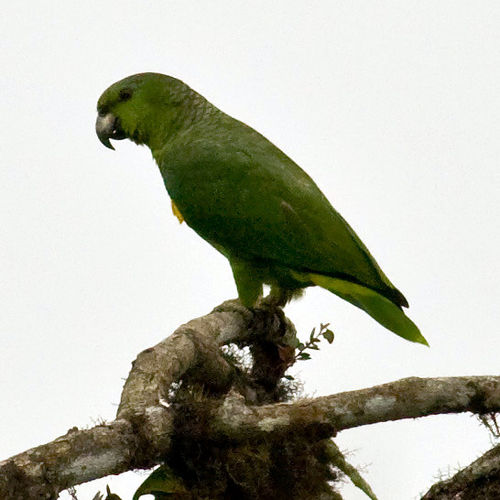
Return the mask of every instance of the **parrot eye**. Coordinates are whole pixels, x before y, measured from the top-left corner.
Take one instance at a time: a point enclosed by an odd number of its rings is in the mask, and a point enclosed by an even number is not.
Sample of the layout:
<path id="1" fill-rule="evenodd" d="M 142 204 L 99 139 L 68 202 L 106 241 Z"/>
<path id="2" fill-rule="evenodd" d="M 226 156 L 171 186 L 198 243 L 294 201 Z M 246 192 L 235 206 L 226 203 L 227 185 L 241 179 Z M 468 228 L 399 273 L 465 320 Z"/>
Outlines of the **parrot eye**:
<path id="1" fill-rule="evenodd" d="M 123 102 L 128 100 L 132 97 L 132 93 L 130 90 L 126 89 L 122 89 L 119 93 L 119 100 Z"/>

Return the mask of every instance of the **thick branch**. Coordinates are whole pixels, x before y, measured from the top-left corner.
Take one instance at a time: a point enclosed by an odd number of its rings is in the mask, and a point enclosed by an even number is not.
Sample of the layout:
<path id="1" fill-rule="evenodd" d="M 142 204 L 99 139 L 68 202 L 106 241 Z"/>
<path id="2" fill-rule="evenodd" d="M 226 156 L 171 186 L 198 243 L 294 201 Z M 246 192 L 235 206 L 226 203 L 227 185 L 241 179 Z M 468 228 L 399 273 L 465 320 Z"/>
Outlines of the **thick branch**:
<path id="1" fill-rule="evenodd" d="M 80 430 L 75 427 L 66 434 L 48 443 L 26 451 L 0 463 L 0 498 L 7 500 L 25 500 L 29 498 L 50 499 L 57 498 L 59 492 L 72 486 L 113 474 L 118 474 L 138 468 L 150 468 L 159 463 L 165 452 L 169 450 L 173 424 L 173 413 L 168 409 L 161 407 L 149 412 L 149 418 L 139 421 L 116 420 L 112 423 L 99 425 L 89 429 Z"/>
<path id="2" fill-rule="evenodd" d="M 464 412 L 487 413 L 500 411 L 500 377 L 481 376 L 426 379 L 410 378 L 366 389 L 290 403 L 251 407 L 245 405 L 242 397 L 231 393 L 219 407 L 206 410 L 212 418 L 206 438 L 242 441 L 295 432 L 313 432 L 320 438 L 342 430 L 373 423 L 445 413 L 457 413 Z M 117 420 L 111 424 L 82 431 L 72 431 L 50 443 L 33 449 L 0 463 L 0 499 L 31 498 L 11 494 L 15 485 L 30 485 L 47 494 L 38 498 L 51 498 L 50 493 L 93 479 L 123 472 L 135 468 L 149 468 L 170 450 L 173 410 L 160 406 L 147 409 L 147 415 L 132 421 Z M 200 411 L 210 405 L 200 404 Z"/>
<path id="3" fill-rule="evenodd" d="M 197 377 L 213 388 L 224 388 L 231 379 L 231 368 L 219 352 L 219 347 L 232 342 L 242 342 L 256 337 L 281 338 L 295 335 L 295 329 L 279 310 L 260 309 L 250 310 L 242 306 L 236 301 L 227 301 L 216 308 L 208 315 L 195 319 L 179 327 L 172 335 L 155 346 L 140 353 L 135 361 L 124 387 L 117 416 L 119 418 L 130 418 L 134 415 L 145 413 L 147 408 L 157 406 L 162 399 L 166 399 L 166 394 L 172 383 L 179 381 L 186 372 L 196 367 Z"/>
<path id="4" fill-rule="evenodd" d="M 425 378 L 412 377 L 362 390 L 346 392 L 313 399 L 306 399 L 291 403 L 286 403 L 256 407 L 245 407 L 242 399 L 233 396 L 217 409 L 214 415 L 215 426 L 224 436 L 235 439 L 242 439 L 243 434 L 254 437 L 259 435 L 282 431 L 287 432 L 293 429 L 299 430 L 308 427 L 322 425 L 329 426 L 338 431 L 380 422 L 440 414 L 467 412 L 482 414 L 500 411 L 500 376 L 473 376 L 469 377 Z"/>
<path id="5" fill-rule="evenodd" d="M 460 471 L 451 478 L 435 484 L 431 488 L 422 498 L 422 500 L 443 500 L 483 498 L 484 499 L 491 499 L 500 498 L 500 444 L 487 452 L 482 456 L 467 467 Z"/>
<path id="6" fill-rule="evenodd" d="M 135 447 L 136 438 L 133 433 L 131 423 L 124 421 L 116 421 L 109 425 L 97 426 L 88 430 L 71 429 L 67 434 L 56 439 L 50 443 L 34 448 L 0 463 L 0 497 L 6 499 L 43 498 L 56 498 L 59 491 L 74 485 L 108 474 L 120 473 L 128 467 L 131 452 Z"/>

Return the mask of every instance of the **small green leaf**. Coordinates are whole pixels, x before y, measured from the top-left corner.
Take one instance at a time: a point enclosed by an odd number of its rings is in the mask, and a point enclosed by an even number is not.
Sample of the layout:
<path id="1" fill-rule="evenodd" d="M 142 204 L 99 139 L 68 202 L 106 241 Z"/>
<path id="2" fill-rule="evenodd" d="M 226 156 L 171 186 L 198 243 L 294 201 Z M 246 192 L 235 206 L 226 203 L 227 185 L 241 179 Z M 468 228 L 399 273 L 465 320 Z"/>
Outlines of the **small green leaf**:
<path id="1" fill-rule="evenodd" d="M 307 360 L 311 359 L 311 356 L 307 353 L 303 352 L 299 354 L 299 358 L 297 359 L 303 360 Z"/>
<path id="2" fill-rule="evenodd" d="M 284 375 L 283 378 L 284 378 L 291 381 L 294 380 L 295 380 L 293 376 L 289 375 Z"/>
<path id="3" fill-rule="evenodd" d="M 297 346 L 297 349 L 301 351 L 302 350 L 305 348 L 304 344 L 300 342 L 299 342 Z"/>
<path id="4" fill-rule="evenodd" d="M 319 350 L 319 346 L 318 346 L 315 344 L 311 344 L 309 347 L 309 349 L 314 350 Z"/>
<path id="5" fill-rule="evenodd" d="M 183 498 L 183 495 L 187 495 L 187 491 L 179 478 L 174 475 L 170 468 L 165 465 L 162 465 L 152 472 L 144 482 L 142 483 L 133 496 L 133 500 L 137 500 L 142 496 L 148 494 L 154 495 L 156 500 L 169 497 L 174 494 L 176 498 Z"/>
<path id="6" fill-rule="evenodd" d="M 114 494 L 110 491 L 109 485 L 107 485 L 106 488 L 107 495 L 104 500 L 121 500 L 121 499 L 118 495 Z"/>
<path id="7" fill-rule="evenodd" d="M 334 332 L 329 329 L 328 329 L 323 332 L 323 336 L 328 342 L 330 344 L 333 342 L 334 338 Z"/>
<path id="8" fill-rule="evenodd" d="M 357 487 L 367 495 L 372 500 L 377 500 L 376 496 L 367 482 L 363 478 L 355 467 L 348 463 L 344 455 L 333 441 L 330 440 L 327 444 L 326 453 L 331 462 L 331 464 L 340 469 L 353 483 Z"/>

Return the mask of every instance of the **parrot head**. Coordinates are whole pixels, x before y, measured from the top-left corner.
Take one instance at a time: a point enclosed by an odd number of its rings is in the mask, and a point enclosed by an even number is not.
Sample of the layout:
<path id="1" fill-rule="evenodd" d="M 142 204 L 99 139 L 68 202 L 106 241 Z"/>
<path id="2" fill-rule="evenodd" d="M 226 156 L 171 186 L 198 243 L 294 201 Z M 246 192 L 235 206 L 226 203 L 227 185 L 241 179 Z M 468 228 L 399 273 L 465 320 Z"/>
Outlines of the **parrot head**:
<path id="1" fill-rule="evenodd" d="M 113 84 L 103 92 L 98 101 L 97 108 L 96 132 L 99 139 L 107 148 L 114 149 L 109 139 L 120 140 L 128 138 L 138 144 L 145 144 L 150 145 L 151 139 L 165 131 L 152 126 L 160 123 L 166 125 L 173 121 L 175 111 L 184 101 L 186 96 L 192 91 L 181 81 L 168 76 L 156 73 L 141 73 L 128 77 Z"/>

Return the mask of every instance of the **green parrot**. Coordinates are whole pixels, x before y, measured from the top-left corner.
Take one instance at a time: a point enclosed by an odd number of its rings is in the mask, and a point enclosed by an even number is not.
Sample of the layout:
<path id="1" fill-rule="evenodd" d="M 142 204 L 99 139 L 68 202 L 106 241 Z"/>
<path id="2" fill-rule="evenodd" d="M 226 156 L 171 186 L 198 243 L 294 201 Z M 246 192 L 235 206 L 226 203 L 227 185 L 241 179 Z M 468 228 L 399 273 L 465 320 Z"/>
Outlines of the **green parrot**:
<path id="1" fill-rule="evenodd" d="M 140 145 L 147 145 L 159 167 L 176 215 L 225 256 L 230 263 L 241 303 L 253 308 L 262 296 L 264 283 L 271 286 L 270 302 L 282 306 L 307 287 L 316 285 L 326 289 L 365 311 L 386 328 L 408 340 L 428 345 L 416 326 L 404 313 L 401 307 L 409 307 L 406 298 L 389 280 L 351 227 L 332 206 L 311 178 L 284 153 L 254 129 L 224 113 L 178 79 L 158 73 L 143 73 L 130 76 L 111 85 L 98 99 L 96 129 L 97 136 L 106 147 L 114 149 L 109 139 L 121 140 L 127 138 Z"/>

